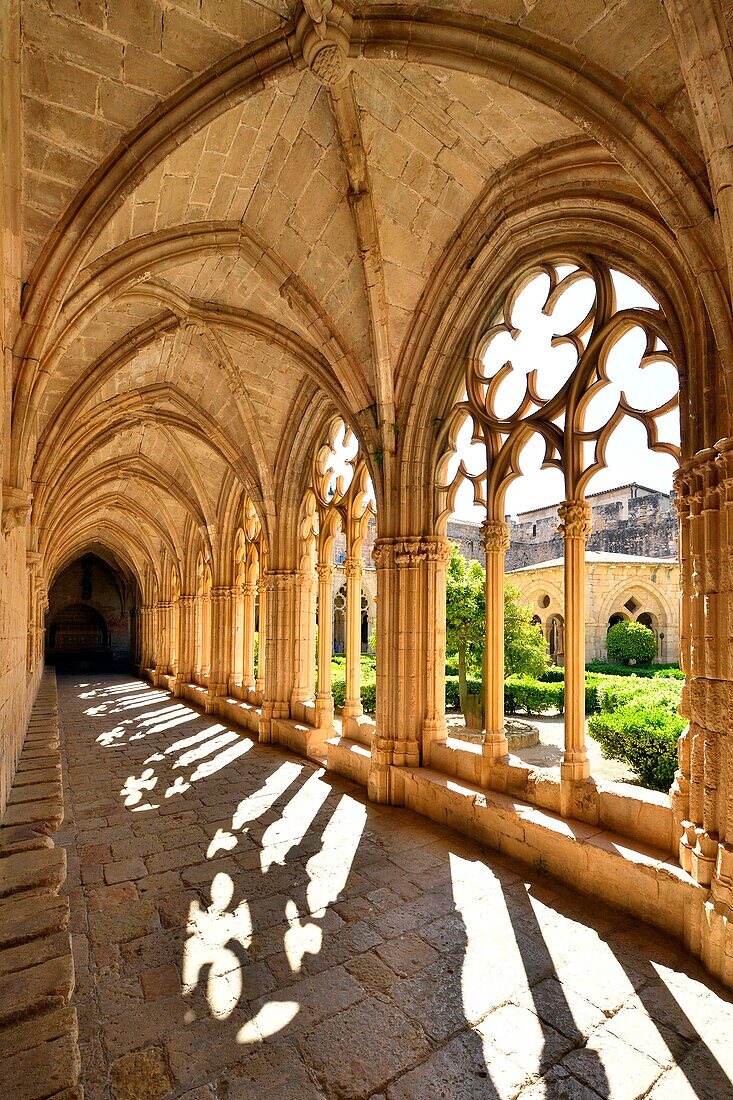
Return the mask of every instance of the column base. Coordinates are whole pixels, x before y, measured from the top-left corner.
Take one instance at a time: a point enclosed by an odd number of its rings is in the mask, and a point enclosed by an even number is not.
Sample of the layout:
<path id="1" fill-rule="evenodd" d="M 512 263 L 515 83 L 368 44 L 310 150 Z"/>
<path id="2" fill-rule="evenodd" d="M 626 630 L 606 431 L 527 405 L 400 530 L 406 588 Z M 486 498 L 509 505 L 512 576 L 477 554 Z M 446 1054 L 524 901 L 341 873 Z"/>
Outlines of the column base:
<path id="1" fill-rule="evenodd" d="M 702 827 L 695 827 L 695 847 L 691 854 L 691 864 L 690 873 L 697 883 L 704 886 L 711 886 L 715 872 L 718 856 L 718 836 L 707 833 Z"/>
<path id="2" fill-rule="evenodd" d="M 585 822 L 591 824 L 597 824 L 599 820 L 599 796 L 595 781 L 588 774 L 577 779 L 571 776 L 563 775 L 561 766 L 560 797 L 560 808 L 561 816 Z"/>
<path id="3" fill-rule="evenodd" d="M 331 693 L 321 695 L 316 693 L 314 713 L 315 727 L 319 729 L 329 729 L 333 728 L 334 705 Z"/>
<path id="4" fill-rule="evenodd" d="M 346 699 L 342 711 L 342 718 L 359 718 L 363 713 L 363 708 L 360 702 Z"/>

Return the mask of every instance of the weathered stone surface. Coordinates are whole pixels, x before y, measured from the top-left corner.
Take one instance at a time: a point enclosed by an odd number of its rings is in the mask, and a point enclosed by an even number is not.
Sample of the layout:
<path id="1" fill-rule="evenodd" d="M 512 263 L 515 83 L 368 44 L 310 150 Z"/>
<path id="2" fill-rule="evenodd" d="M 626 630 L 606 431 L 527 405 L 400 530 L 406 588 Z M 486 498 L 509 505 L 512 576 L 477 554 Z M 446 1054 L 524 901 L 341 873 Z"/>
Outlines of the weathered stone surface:
<path id="1" fill-rule="evenodd" d="M 152 1047 L 126 1055 L 112 1063 L 110 1071 L 110 1080 L 113 1100 L 161 1100 L 169 1094 L 173 1082 L 162 1050 Z"/>
<path id="2" fill-rule="evenodd" d="M 69 1006 L 39 1014 L 24 1022 L 5 1027 L 0 1035 L 3 1051 L 6 1055 L 17 1054 L 66 1036 L 76 1039 L 78 1035 L 77 1013 L 75 1009 Z"/>
<path id="3" fill-rule="evenodd" d="M 91 913 L 90 918 L 92 941 L 99 945 L 124 942 L 136 939 L 154 931 L 159 926 L 157 910 L 152 903 L 139 900 L 122 902 L 119 906 L 107 908 Z"/>
<path id="4" fill-rule="evenodd" d="M 71 953 L 37 964 L 23 971 L 0 976 L 0 1026 L 22 1020 L 31 1015 L 57 1008 L 67 1004 L 74 988 L 73 965 Z"/>
<path id="5" fill-rule="evenodd" d="M 28 897 L 9 897 L 0 902 L 0 947 L 8 947 L 30 940 L 35 937 L 52 934 L 68 927 L 70 916 L 68 898 L 42 894 Z"/>
<path id="6" fill-rule="evenodd" d="M 55 800 L 61 798 L 61 784 L 59 780 L 35 784 L 31 786 L 19 786 L 14 784 L 8 800 L 9 806 L 43 800 Z"/>
<path id="7" fill-rule="evenodd" d="M 57 893 L 66 878 L 66 851 L 62 848 L 45 848 L 10 855 L 0 858 L 0 898 L 25 891 L 45 887 L 52 893 Z"/>
<path id="8" fill-rule="evenodd" d="M 38 937 L 28 942 L 8 948 L 0 948 L 0 976 L 18 972 L 28 969 L 34 965 L 69 953 L 71 949 L 69 934 L 64 931 Z"/>
<path id="9" fill-rule="evenodd" d="M 80 1057 L 78 1047 L 73 1036 L 67 1035 L 44 1043 L 33 1048 L 3 1059 L 0 1063 L 0 1087 L 6 1095 L 14 1100 L 43 1100 L 76 1085 L 80 1069 Z"/>
<path id="10" fill-rule="evenodd" d="M 55 829 L 60 825 L 63 819 L 63 806 L 60 798 L 54 798 L 47 800 L 39 800 L 8 806 L 4 815 L 3 824 L 9 826 L 26 824 L 36 822 L 45 822 Z"/>

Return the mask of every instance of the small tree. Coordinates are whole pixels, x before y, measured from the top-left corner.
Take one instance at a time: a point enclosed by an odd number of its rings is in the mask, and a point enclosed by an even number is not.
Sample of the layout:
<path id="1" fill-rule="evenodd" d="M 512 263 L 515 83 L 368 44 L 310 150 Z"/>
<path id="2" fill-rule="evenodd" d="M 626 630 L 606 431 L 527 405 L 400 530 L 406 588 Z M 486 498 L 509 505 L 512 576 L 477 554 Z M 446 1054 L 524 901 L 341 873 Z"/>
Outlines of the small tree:
<path id="1" fill-rule="evenodd" d="M 532 612 L 529 607 L 521 603 L 519 589 L 507 583 L 504 595 L 504 652 L 505 676 L 513 674 L 523 674 L 537 678 L 546 670 L 550 662 L 548 644 L 539 625 L 532 623 Z"/>
<path id="2" fill-rule="evenodd" d="M 622 620 L 613 625 L 609 630 L 607 636 L 607 650 L 610 662 L 629 666 L 638 665 L 650 665 L 656 653 L 657 643 L 653 631 L 639 622 Z"/>
<path id="3" fill-rule="evenodd" d="M 461 709 L 468 722 L 468 671 L 481 675 L 485 642 L 485 571 L 479 562 L 466 560 L 454 545 L 447 572 L 446 609 L 446 652 L 458 654 L 459 695 Z M 540 627 L 531 623 L 532 611 L 520 602 L 520 594 L 514 586 L 506 585 L 504 593 L 504 621 L 505 675 L 515 673 L 539 676 L 549 665 L 549 648 Z M 475 708 L 469 707 L 472 715 Z"/>
<path id="4" fill-rule="evenodd" d="M 447 571 L 446 596 L 446 648 L 448 652 L 458 652 L 459 693 L 461 710 L 466 714 L 468 702 L 467 666 L 469 662 L 474 670 L 481 669 L 485 639 L 485 571 L 478 562 L 466 560 L 460 553 L 454 545 Z"/>

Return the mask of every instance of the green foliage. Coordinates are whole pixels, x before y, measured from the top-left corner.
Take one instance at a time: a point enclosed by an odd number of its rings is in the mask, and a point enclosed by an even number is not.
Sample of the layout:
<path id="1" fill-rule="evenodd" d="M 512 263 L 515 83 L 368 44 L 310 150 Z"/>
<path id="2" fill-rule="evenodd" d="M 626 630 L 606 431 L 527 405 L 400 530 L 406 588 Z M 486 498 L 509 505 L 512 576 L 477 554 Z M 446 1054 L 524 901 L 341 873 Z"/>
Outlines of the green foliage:
<path id="1" fill-rule="evenodd" d="M 256 678 L 259 674 L 259 632 L 254 632 L 254 674 Z"/>
<path id="2" fill-rule="evenodd" d="M 543 671 L 537 678 L 542 681 L 550 683 L 555 683 L 564 682 L 565 674 L 563 668 L 551 666 Z"/>
<path id="3" fill-rule="evenodd" d="M 516 674 L 540 678 L 548 668 L 550 659 L 548 645 L 540 626 L 531 622 L 532 612 L 530 608 L 520 602 L 520 594 L 517 588 L 507 583 L 504 594 L 504 650 L 505 676 Z"/>
<path id="4" fill-rule="evenodd" d="M 557 682 L 551 683 L 538 680 L 529 676 L 517 675 L 511 675 L 506 679 L 504 688 L 505 710 L 509 713 L 514 713 L 519 710 L 531 714 L 538 714 L 550 710 L 555 710 L 562 713 L 564 709 L 564 683 Z"/>
<path id="5" fill-rule="evenodd" d="M 656 664 L 644 667 L 638 667 L 612 664 L 598 661 L 586 664 L 586 672 L 607 675 L 628 676 L 633 675 L 650 678 L 661 677 L 666 677 L 683 680 L 686 676 L 677 664 Z"/>
<path id="6" fill-rule="evenodd" d="M 481 668 L 485 638 L 485 573 L 479 562 L 466 560 L 457 549 L 454 545 L 447 569 L 446 584 L 446 653 L 465 656 L 467 667 L 477 671 Z"/>
<path id="7" fill-rule="evenodd" d="M 376 712 L 376 679 L 374 673 L 366 673 L 362 662 L 361 702 L 365 713 L 372 715 Z M 333 673 L 331 685 L 335 708 L 342 708 L 345 702 L 346 693 L 345 676 L 345 666 L 341 663 Z"/>
<path id="8" fill-rule="evenodd" d="M 600 743 L 604 757 L 622 760 L 632 768 L 640 782 L 645 786 L 654 790 L 668 791 L 672 783 L 677 759 L 677 741 L 686 724 L 681 716 L 657 707 L 637 703 L 624 706 L 611 713 L 602 713 L 591 718 L 589 722 L 589 733 Z"/>
<path id="9" fill-rule="evenodd" d="M 608 632 L 606 641 L 607 649 L 610 660 L 621 665 L 632 666 L 643 666 L 650 665 L 656 653 L 656 639 L 652 630 L 640 623 L 631 621 L 622 621 L 613 625 Z"/>
<path id="10" fill-rule="evenodd" d="M 630 705 L 641 705 L 674 714 L 678 711 L 681 698 L 682 684 L 679 680 L 665 679 L 651 679 L 639 677 L 598 677 L 598 704 L 597 709 L 605 713 L 612 713 L 623 707 Z"/>

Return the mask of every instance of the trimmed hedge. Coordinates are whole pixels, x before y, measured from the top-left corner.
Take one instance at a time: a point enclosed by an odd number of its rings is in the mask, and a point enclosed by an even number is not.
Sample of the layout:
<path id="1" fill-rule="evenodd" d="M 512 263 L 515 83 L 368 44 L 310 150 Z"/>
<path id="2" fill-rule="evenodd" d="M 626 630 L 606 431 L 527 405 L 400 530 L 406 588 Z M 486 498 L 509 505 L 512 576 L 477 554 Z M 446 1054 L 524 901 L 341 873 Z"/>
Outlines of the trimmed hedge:
<path id="1" fill-rule="evenodd" d="M 606 639 L 606 647 L 610 659 L 616 663 L 625 665 L 642 666 L 650 665 L 656 655 L 657 643 L 653 631 L 648 627 L 637 621 L 624 620 L 614 624 L 608 631 Z"/>
<path id="2" fill-rule="evenodd" d="M 361 702 L 365 713 L 374 714 L 376 710 L 376 680 L 363 677 L 361 685 Z M 335 673 L 332 677 L 332 691 L 335 708 L 342 708 L 345 702 L 345 677 Z"/>
<path id="3" fill-rule="evenodd" d="M 687 723 L 682 716 L 654 707 L 637 704 L 624 706 L 612 713 L 605 713 L 591 717 L 589 724 L 589 732 L 600 744 L 604 757 L 621 760 L 632 768 L 641 784 L 652 789 L 667 792 L 672 784 L 677 762 L 677 742 Z"/>
<path id="4" fill-rule="evenodd" d="M 657 664 L 646 666 L 637 666 L 633 667 L 602 662 L 591 662 L 586 665 L 586 672 L 595 674 L 619 676 L 635 676 L 647 678 L 667 677 L 677 679 L 685 679 L 685 673 L 679 669 L 678 664 Z"/>

